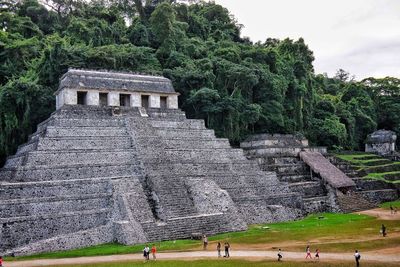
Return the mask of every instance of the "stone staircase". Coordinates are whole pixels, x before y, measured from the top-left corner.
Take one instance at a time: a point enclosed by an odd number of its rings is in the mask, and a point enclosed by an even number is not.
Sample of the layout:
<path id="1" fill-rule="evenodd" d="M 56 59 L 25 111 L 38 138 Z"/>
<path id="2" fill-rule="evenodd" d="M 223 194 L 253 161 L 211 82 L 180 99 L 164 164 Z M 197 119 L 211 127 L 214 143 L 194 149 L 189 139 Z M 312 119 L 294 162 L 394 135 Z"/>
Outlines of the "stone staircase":
<path id="1" fill-rule="evenodd" d="M 142 159 L 153 185 L 161 189 L 168 188 L 172 183 L 166 177 L 173 177 L 173 183 L 179 184 L 180 188 L 185 188 L 190 191 L 186 181 L 200 179 L 213 181 L 220 188 L 227 192 L 245 218 L 248 223 L 255 223 L 281 220 L 288 218 L 284 211 L 289 208 L 294 219 L 301 215 L 301 205 L 298 195 L 292 193 L 284 183 L 279 183 L 274 173 L 267 174 L 260 171 L 258 166 L 245 158 L 241 149 L 231 149 L 227 139 L 217 139 L 212 130 L 206 129 L 202 120 L 186 120 L 184 113 L 179 111 L 160 112 L 159 110 L 148 110 L 149 119 L 138 118 L 133 124 L 146 123 L 140 127 L 134 126 L 143 130 L 137 132 L 138 144 L 142 145 L 142 151 L 148 151 L 149 146 L 157 147 L 157 151 L 153 149 L 151 154 L 143 154 Z M 161 206 L 177 205 L 186 211 L 190 215 L 195 214 L 195 210 L 190 210 L 195 206 L 188 195 L 184 191 L 158 190 L 158 196 Z M 259 211 L 252 211 L 248 206 L 255 202 L 259 207 Z M 167 218 L 173 218 L 176 214 L 168 214 Z M 168 208 L 172 213 L 175 209 Z M 281 214 L 277 213 L 281 210 Z"/>
<path id="2" fill-rule="evenodd" d="M 370 207 L 376 207 L 380 203 L 397 200 L 400 196 L 399 190 L 397 189 L 395 185 L 382 181 L 371 179 L 363 178 L 361 173 L 359 172 L 347 162 L 331 155 L 329 158 L 331 162 L 344 172 L 348 176 L 356 183 L 356 188 L 359 195 L 360 195 L 372 204 Z"/>
<path id="3" fill-rule="evenodd" d="M 328 192 L 320 178 L 313 175 L 310 171 L 309 167 L 295 155 L 280 154 L 274 155 L 264 155 L 253 153 L 254 151 L 247 149 L 245 149 L 247 157 L 256 161 L 260 166 L 262 170 L 269 172 L 276 172 L 278 179 L 282 182 L 286 182 L 289 184 L 289 188 L 294 192 L 298 192 L 302 196 L 305 212 L 310 213 L 330 211 L 330 200 L 328 196 Z"/>

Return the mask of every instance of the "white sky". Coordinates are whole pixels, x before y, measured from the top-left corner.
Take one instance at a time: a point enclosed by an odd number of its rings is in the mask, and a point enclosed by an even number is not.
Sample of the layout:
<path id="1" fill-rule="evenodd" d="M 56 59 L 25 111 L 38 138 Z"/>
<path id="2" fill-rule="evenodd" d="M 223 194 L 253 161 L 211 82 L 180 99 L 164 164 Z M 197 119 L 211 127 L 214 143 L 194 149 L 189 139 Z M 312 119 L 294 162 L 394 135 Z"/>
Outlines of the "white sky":
<path id="1" fill-rule="evenodd" d="M 306 43 L 314 53 L 315 58 L 314 65 L 316 73 L 326 72 L 329 76 L 333 76 L 337 69 L 341 68 L 356 76 L 357 80 L 370 76 L 377 77 L 393 76 L 400 78 L 400 0 L 215 0 L 215 2 L 227 8 L 244 27 L 242 31 L 242 36 L 248 36 L 253 41 L 265 41 L 268 37 L 283 39 L 287 37 L 293 39 L 304 38 Z"/>

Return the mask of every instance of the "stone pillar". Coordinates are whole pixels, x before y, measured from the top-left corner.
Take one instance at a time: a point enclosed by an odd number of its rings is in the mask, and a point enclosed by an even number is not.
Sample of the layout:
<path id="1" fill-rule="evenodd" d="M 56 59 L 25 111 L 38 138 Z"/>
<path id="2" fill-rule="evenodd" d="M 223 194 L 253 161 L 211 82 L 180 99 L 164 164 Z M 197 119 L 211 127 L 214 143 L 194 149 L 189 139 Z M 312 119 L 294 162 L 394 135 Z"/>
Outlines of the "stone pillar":
<path id="1" fill-rule="evenodd" d="M 158 94 L 151 94 L 150 96 L 149 103 L 149 107 L 152 108 L 160 108 L 160 95 Z"/>
<path id="2" fill-rule="evenodd" d="M 64 104 L 67 105 L 77 105 L 77 92 L 76 90 L 68 89 L 64 89 Z"/>
<path id="3" fill-rule="evenodd" d="M 120 104 L 119 93 L 117 92 L 109 92 L 108 95 L 108 106 L 120 106 Z"/>
<path id="4" fill-rule="evenodd" d="M 130 99 L 131 107 L 141 107 L 141 97 L 140 93 L 137 93 L 135 92 L 130 95 Z"/>
<path id="5" fill-rule="evenodd" d="M 170 109 L 178 109 L 178 95 L 171 95 L 167 97 L 167 108 Z"/>
<path id="6" fill-rule="evenodd" d="M 99 92 L 97 91 L 88 91 L 87 94 L 87 105 L 99 106 L 100 102 L 99 104 Z"/>

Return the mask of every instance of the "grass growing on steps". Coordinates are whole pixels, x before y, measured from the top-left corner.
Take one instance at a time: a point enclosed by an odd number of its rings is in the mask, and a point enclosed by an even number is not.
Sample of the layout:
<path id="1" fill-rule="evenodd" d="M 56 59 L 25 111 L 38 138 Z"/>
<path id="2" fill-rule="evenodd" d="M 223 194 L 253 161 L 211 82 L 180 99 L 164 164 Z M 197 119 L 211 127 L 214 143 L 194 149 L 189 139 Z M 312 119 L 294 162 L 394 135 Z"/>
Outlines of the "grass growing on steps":
<path id="1" fill-rule="evenodd" d="M 400 183 L 400 180 L 394 180 L 386 179 L 385 176 L 386 175 L 400 174 L 400 162 L 394 162 L 374 154 L 368 153 L 356 152 L 358 153 L 352 153 L 336 154 L 335 156 L 340 159 L 348 162 L 353 167 L 358 171 L 362 173 L 366 173 L 364 178 L 380 180 L 390 183 Z"/>
<path id="2" fill-rule="evenodd" d="M 215 242 L 219 241 L 223 242 L 226 240 L 230 242 L 233 248 L 240 246 L 254 247 L 261 246 L 271 249 L 275 244 L 285 242 L 292 245 L 293 249 L 300 251 L 304 250 L 303 245 L 296 247 L 296 245 L 305 244 L 311 240 L 319 239 L 336 243 L 324 247 L 328 252 L 330 247 L 336 251 L 348 251 L 348 247 L 336 241 L 343 239 L 354 238 L 353 242 L 358 242 L 356 238 L 365 237 L 378 237 L 381 223 L 385 224 L 389 233 L 395 231 L 400 232 L 400 228 L 397 221 L 381 221 L 375 218 L 366 215 L 350 214 L 343 214 L 323 213 L 325 214 L 311 215 L 301 220 L 281 223 L 253 225 L 249 227 L 248 231 L 221 234 L 209 237 L 210 245 L 210 249 L 214 248 Z M 62 258 L 105 255 L 136 253 L 141 253 L 143 245 L 126 246 L 118 244 L 106 244 L 67 251 L 54 252 L 8 259 L 7 260 L 37 259 L 46 258 Z M 176 241 L 165 241 L 155 243 L 160 251 L 165 251 L 199 249 L 201 248 L 201 241 L 189 240 L 178 240 Z M 381 247 L 392 247 L 392 243 L 385 243 L 378 246 Z M 289 245 L 283 247 L 288 248 Z"/>
<path id="3" fill-rule="evenodd" d="M 271 260 L 252 260 L 252 261 L 228 259 L 221 259 L 217 260 L 186 260 L 176 261 L 178 260 L 151 261 L 144 263 L 142 261 L 126 262 L 105 263 L 95 264 L 90 264 L 90 266 L 95 267 L 120 267 L 143 266 L 172 267 L 229 267 L 233 266 L 242 267 L 273 267 L 277 266 L 282 267 L 308 267 L 316 265 L 327 267 L 353 267 L 354 263 L 349 261 L 344 263 L 332 262 L 326 262 L 324 261 L 319 263 L 314 261 L 304 262 L 289 262 L 285 261 L 279 262 Z M 396 264 L 382 263 L 374 263 L 364 262 L 360 261 L 363 267 L 391 267 L 397 266 Z M 61 265 L 64 267 L 86 267 L 89 265 Z M 61 267 L 61 266 L 52 266 L 55 267 Z"/>
<path id="4" fill-rule="evenodd" d="M 400 171 L 392 171 L 390 172 L 382 172 L 378 173 L 372 172 L 374 173 L 369 173 L 363 178 L 369 178 L 373 179 L 380 180 L 390 183 L 400 183 L 400 180 L 390 181 L 392 180 L 387 180 L 385 177 L 385 175 L 398 175 L 400 178 Z"/>

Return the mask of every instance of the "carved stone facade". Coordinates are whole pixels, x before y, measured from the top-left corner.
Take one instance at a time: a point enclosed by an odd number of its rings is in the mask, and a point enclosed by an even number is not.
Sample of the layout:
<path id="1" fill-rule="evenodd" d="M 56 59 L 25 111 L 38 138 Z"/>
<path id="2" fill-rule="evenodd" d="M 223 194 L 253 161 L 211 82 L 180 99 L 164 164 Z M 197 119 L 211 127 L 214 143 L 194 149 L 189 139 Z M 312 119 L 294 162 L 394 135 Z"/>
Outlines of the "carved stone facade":
<path id="1" fill-rule="evenodd" d="M 87 70 L 70 69 L 60 80 L 60 84 L 59 88 L 56 92 L 56 108 L 58 109 L 65 105 L 72 105 L 107 106 L 115 106 L 138 107 L 153 108 L 178 109 L 178 93 L 175 92 L 172 86 L 171 81 L 163 77 L 148 76 L 126 73 L 106 72 Z"/>
<path id="2" fill-rule="evenodd" d="M 395 149 L 397 137 L 395 133 L 396 132 L 385 130 L 378 130 L 368 135 L 365 146 L 365 152 L 369 152 L 376 153 L 380 155 L 387 155 L 392 153 L 395 152 Z"/>

